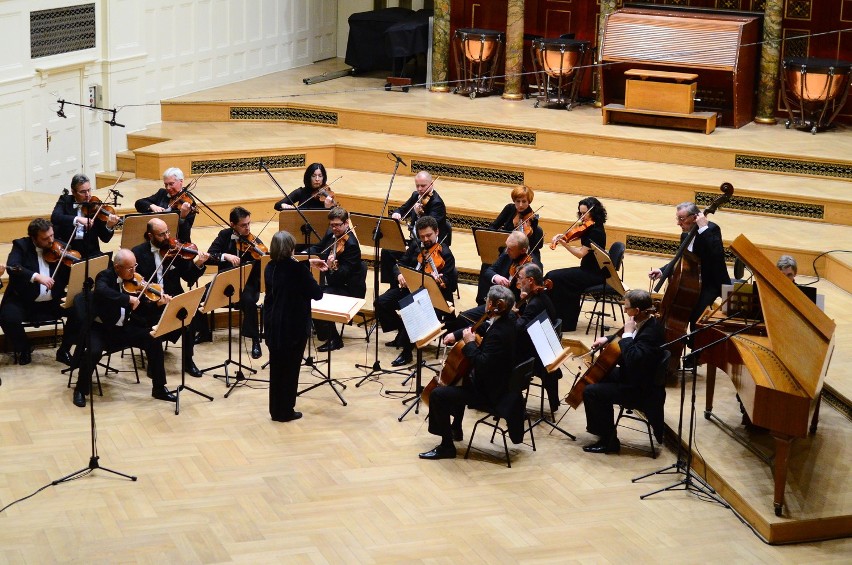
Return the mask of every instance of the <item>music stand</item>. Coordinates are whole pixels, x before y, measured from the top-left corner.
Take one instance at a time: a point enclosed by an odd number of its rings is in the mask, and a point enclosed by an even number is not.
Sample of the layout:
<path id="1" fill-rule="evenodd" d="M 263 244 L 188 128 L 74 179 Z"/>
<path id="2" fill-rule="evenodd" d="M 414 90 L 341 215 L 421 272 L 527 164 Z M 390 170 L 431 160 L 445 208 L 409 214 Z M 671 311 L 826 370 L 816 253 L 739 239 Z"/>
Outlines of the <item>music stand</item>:
<path id="1" fill-rule="evenodd" d="M 175 390 L 176 400 L 175 415 L 179 415 L 180 407 L 180 392 L 186 389 L 213 402 L 213 397 L 191 388 L 185 384 L 186 351 L 185 345 L 187 339 L 192 339 L 187 332 L 190 323 L 198 310 L 206 289 L 203 286 L 173 297 L 166 306 L 160 317 L 159 323 L 152 328 L 151 337 L 158 338 L 177 330 L 181 330 L 181 383 Z"/>
<path id="2" fill-rule="evenodd" d="M 406 380 L 415 377 L 415 390 L 413 395 L 401 401 L 404 406 L 411 403 L 397 419 L 401 422 L 413 408 L 418 415 L 423 388 L 422 379 L 422 369 L 424 365 L 422 357 L 422 349 L 445 330 L 435 314 L 435 307 L 429 293 L 424 287 L 401 299 L 399 314 L 411 342 L 415 347 L 417 356 L 413 372 Z M 406 390 L 388 391 L 388 394 L 405 394 L 411 392 Z"/>
<path id="3" fill-rule="evenodd" d="M 312 300 L 312 319 L 324 320 L 336 323 L 347 323 L 358 313 L 365 303 L 366 299 L 325 293 L 321 300 Z M 297 397 L 326 383 L 330 386 L 344 406 L 348 405 L 337 388 L 338 385 L 345 390 L 346 385 L 335 379 L 331 378 L 331 351 L 330 348 L 327 352 L 327 360 L 328 374 L 324 373 L 314 365 L 313 368 L 322 376 L 320 381 L 298 392 Z"/>
<path id="4" fill-rule="evenodd" d="M 567 357 L 573 354 L 573 346 L 563 347 L 545 310 L 526 326 L 526 330 L 541 362 L 544 366 L 544 370 L 548 373 L 554 372 Z M 573 440 L 577 440 L 575 436 L 560 428 L 556 422 L 552 422 L 546 419 L 543 404 L 544 391 L 542 391 L 542 406 L 538 419 L 529 426 L 530 430 L 539 424 L 545 423 L 552 427 L 551 431 L 557 430 Z"/>
<path id="5" fill-rule="evenodd" d="M 124 221 L 122 229 L 121 248 L 131 249 L 145 240 L 145 234 L 147 230 L 147 225 L 150 220 L 156 218 L 163 220 L 166 224 L 171 234 L 177 234 L 179 223 L 179 214 L 176 212 L 165 212 L 163 213 L 152 213 L 130 214 L 124 216 Z"/>
<path id="6" fill-rule="evenodd" d="M 302 233 L 305 247 L 321 242 L 322 237 L 320 233 L 313 229 L 314 224 L 327 226 L 329 209 L 323 209 L 319 210 L 315 209 L 284 209 L 279 214 L 279 231 L 287 231 L 292 234 Z M 323 234 L 327 230 L 323 230 Z"/>
<path id="7" fill-rule="evenodd" d="M 603 297 L 601 301 L 601 313 L 592 313 L 599 316 L 600 324 L 600 337 L 605 336 L 606 328 L 604 322 L 606 315 L 606 298 L 609 293 L 608 286 L 617 294 L 623 298 L 626 290 L 617 272 L 609 255 L 605 250 L 595 243 L 591 241 L 591 248 L 600 269 L 607 271 L 602 277 L 601 286 L 601 290 Z"/>
<path id="8" fill-rule="evenodd" d="M 473 233 L 477 251 L 483 264 L 490 265 L 496 261 L 501 253 L 500 249 L 505 247 L 508 233 L 504 231 L 500 231 L 478 228 L 473 228 Z"/>
<path id="9" fill-rule="evenodd" d="M 82 292 L 86 277 L 86 268 L 85 261 L 81 261 L 71 265 L 66 295 L 63 300 L 61 308 L 68 309 L 72 307 L 76 296 Z M 89 273 L 92 280 L 91 273 L 99 273 L 108 267 L 109 258 L 106 254 L 88 259 L 89 263 Z"/>
<path id="10" fill-rule="evenodd" d="M 254 375 L 257 371 L 241 363 L 241 347 L 238 351 L 238 361 L 233 360 L 232 350 L 233 316 L 234 305 L 239 303 L 241 286 L 239 281 L 247 279 L 250 271 L 254 264 L 248 263 L 239 267 L 217 273 L 209 287 L 203 304 L 199 311 L 205 315 L 219 308 L 228 306 L 228 357 L 223 363 L 203 369 L 201 373 L 220 368 L 224 368 L 224 375 L 213 374 L 218 378 L 224 376 L 226 386 L 230 386 L 228 367 L 233 364 L 237 366 L 236 382 L 246 379 L 242 374 L 241 369 L 247 370 Z M 226 395 L 230 393 L 230 389 Z"/>
<path id="11" fill-rule="evenodd" d="M 381 268 L 380 247 L 386 249 L 394 251 L 406 251 L 406 243 L 399 220 L 364 214 L 351 213 L 350 218 L 350 223 L 354 231 L 362 233 L 370 233 L 374 243 L 374 305 L 378 298 L 380 283 L 379 277 Z M 356 388 L 361 386 L 365 381 L 374 375 L 381 374 L 406 374 L 405 370 L 383 369 L 378 358 L 378 349 L 379 341 L 377 332 L 375 338 L 375 353 L 374 362 L 371 366 L 359 364 L 354 365 L 357 368 L 370 370 L 356 385 Z M 373 330 L 379 328 L 377 320 L 372 329 L 368 330 L 367 335 L 368 339 Z"/>

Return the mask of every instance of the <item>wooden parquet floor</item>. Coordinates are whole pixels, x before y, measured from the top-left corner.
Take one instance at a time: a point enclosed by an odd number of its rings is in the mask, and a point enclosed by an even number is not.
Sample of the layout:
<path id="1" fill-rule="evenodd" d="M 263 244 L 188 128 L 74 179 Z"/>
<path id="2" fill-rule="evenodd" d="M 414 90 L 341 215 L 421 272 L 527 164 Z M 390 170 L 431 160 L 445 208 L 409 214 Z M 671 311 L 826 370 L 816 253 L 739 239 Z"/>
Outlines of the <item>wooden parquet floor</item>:
<path id="1" fill-rule="evenodd" d="M 281 425 L 268 420 L 266 384 L 242 385 L 226 400 L 224 383 L 208 375 L 187 384 L 216 397 L 212 403 L 185 391 L 178 417 L 169 404 L 149 398 L 147 382 L 138 385 L 128 373 L 104 378 L 104 398 L 96 397 L 97 444 L 102 466 L 140 477 L 135 483 L 99 469 L 77 481 L 56 485 L 0 514 L 0 562 L 338 563 L 459 562 L 478 563 L 657 562 L 848 563 L 852 539 L 778 547 L 764 544 L 729 511 L 679 491 L 640 501 L 639 495 L 669 483 L 669 477 L 633 485 L 630 478 L 665 466 L 675 458 L 668 448 L 655 460 L 627 448 L 618 456 L 591 456 L 579 448 L 589 440 L 582 413 L 570 412 L 561 424 L 579 437 L 577 443 L 536 427 L 536 452 L 524 445 L 512 447 L 513 467 L 509 469 L 499 460 L 500 451 L 479 431 L 471 458 L 424 463 L 415 455 L 437 443 L 426 429 L 423 413 L 396 421 L 404 406 L 385 389 L 400 389 L 398 376 L 385 376 L 356 388 L 354 363 L 373 363 L 373 348 L 355 328 L 346 330 L 346 348 L 334 354 L 333 376 L 347 383 L 344 408 L 326 385 L 298 399 L 304 419 Z M 33 363 L 21 369 L 0 358 L 3 383 L 0 390 L 0 502 L 5 505 L 87 464 L 90 452 L 89 411 L 75 407 L 49 350 L 36 350 Z M 196 356 L 199 365 L 220 363 L 227 355 L 225 332 L 218 331 L 214 343 L 198 346 Z M 176 386 L 177 348 L 166 351 L 171 385 Z M 381 364 L 386 368 L 396 353 L 380 345 Z M 302 387 L 317 381 L 303 369 Z M 470 434 L 473 416 L 467 415 L 465 433 Z M 265 358 L 250 363 L 258 369 Z M 128 359 L 116 363 L 127 369 Z"/>

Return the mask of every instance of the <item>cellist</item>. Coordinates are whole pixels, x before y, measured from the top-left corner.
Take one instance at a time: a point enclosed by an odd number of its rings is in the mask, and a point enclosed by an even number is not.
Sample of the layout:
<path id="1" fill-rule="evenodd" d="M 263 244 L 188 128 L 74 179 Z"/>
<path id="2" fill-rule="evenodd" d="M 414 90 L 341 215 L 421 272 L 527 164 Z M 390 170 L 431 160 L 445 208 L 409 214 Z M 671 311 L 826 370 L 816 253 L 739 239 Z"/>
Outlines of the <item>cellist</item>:
<path id="1" fill-rule="evenodd" d="M 491 324 L 482 324 L 479 329 L 483 336 L 481 343 L 477 344 L 474 332 L 469 328 L 463 331 L 462 338 L 465 344 L 462 349 L 463 354 L 470 360 L 472 368 L 470 378 L 463 380 L 462 386 L 443 386 L 435 388 L 430 394 L 429 409 L 429 432 L 442 438 L 441 443 L 429 451 L 418 454 L 421 459 L 436 460 L 456 457 L 456 450 L 453 441 L 463 441 L 462 422 L 466 406 L 487 404 L 493 406 L 504 396 L 514 367 L 516 335 L 511 309 L 514 304 L 514 295 L 505 287 L 495 285 L 488 293 L 486 305 Z M 509 422 L 510 427 L 520 425 L 522 436 L 523 418 L 521 408 L 519 421 Z"/>
<path id="2" fill-rule="evenodd" d="M 723 242 L 721 231 L 718 225 L 709 221 L 693 202 L 686 202 L 676 205 L 676 221 L 682 230 L 681 242 L 694 227 L 697 226 L 697 234 L 687 249 L 697 256 L 700 266 L 700 289 L 696 304 L 691 311 L 689 322 L 692 327 L 705 308 L 713 303 L 717 297 L 721 297 L 721 288 L 723 284 L 732 284 L 725 261 Z M 649 278 L 656 281 L 662 274 L 662 269 L 654 268 L 649 273 Z M 662 268 L 669 271 L 674 267 L 671 263 Z"/>
<path id="3" fill-rule="evenodd" d="M 627 317 L 620 339 L 615 335 L 598 338 L 592 345 L 592 349 L 602 349 L 618 339 L 620 354 L 617 365 L 600 381 L 585 387 L 583 395 L 588 431 L 598 436 L 599 440 L 582 448 L 586 453 L 617 453 L 621 450 L 613 419 L 613 405 L 626 403 L 641 407 L 644 397 L 651 391 L 656 367 L 662 353 L 661 346 L 664 340 L 663 328 L 653 313 L 650 292 L 634 289 L 625 293 L 623 309 Z"/>

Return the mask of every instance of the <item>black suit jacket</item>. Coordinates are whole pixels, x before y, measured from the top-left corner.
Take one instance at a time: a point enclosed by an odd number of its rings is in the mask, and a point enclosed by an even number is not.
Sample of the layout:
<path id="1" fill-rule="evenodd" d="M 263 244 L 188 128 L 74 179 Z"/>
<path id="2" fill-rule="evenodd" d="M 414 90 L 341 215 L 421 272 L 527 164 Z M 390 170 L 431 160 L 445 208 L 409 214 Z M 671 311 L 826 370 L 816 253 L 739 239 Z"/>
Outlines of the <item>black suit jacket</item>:
<path id="1" fill-rule="evenodd" d="M 495 319 L 485 333 L 481 343 L 477 346 L 476 342 L 471 342 L 464 345 L 462 350 L 464 355 L 470 359 L 472 366 L 472 385 L 476 395 L 487 400 L 492 405 L 496 405 L 502 395 L 506 393 L 509 380 L 514 367 L 516 344 L 516 336 L 515 323 L 511 315 L 507 314 Z"/>
<path id="2" fill-rule="evenodd" d="M 247 252 L 241 255 L 237 250 L 236 239 L 236 232 L 231 228 L 225 228 L 219 232 L 208 250 L 210 258 L 206 263 L 216 265 L 221 272 L 235 268 L 227 261 L 222 261 L 221 256 L 225 253 L 242 257 L 242 264 L 249 262 L 253 262 L 254 264 L 251 270 L 246 284 L 256 285 L 259 289 L 260 273 L 260 262 L 252 259 L 251 255 Z"/>
<path id="3" fill-rule="evenodd" d="M 205 271 L 207 266 L 198 269 L 192 261 L 178 257 L 165 272 L 163 276 L 164 292 L 172 296 L 176 296 L 183 293 L 184 289 L 181 280 L 190 285 L 196 282 Z M 151 278 L 156 270 L 156 264 L 150 243 L 146 241 L 132 249 L 137 261 L 136 271 L 147 280 L 157 281 Z M 166 258 L 163 262 L 164 269 L 171 260 Z"/>
<path id="4" fill-rule="evenodd" d="M 93 304 L 95 315 L 104 327 L 113 327 L 121 317 L 121 309 L 125 308 L 125 325 L 132 324 L 150 328 L 151 321 L 156 319 L 157 313 L 157 304 L 146 299 L 142 299 L 136 310 L 132 310 L 130 304 L 130 295 L 123 291 L 114 267 L 111 266 L 98 274 L 96 278 Z"/>
<path id="5" fill-rule="evenodd" d="M 343 252 L 336 255 L 338 266 L 336 271 L 327 271 L 322 274 L 324 283 L 329 287 L 345 291 L 346 296 L 362 298 L 366 295 L 366 278 L 367 272 L 364 264 L 361 259 L 360 244 L 354 232 L 350 232 L 344 246 Z M 316 255 L 325 260 L 329 257 L 333 240 L 333 233 L 330 228 L 319 243 L 310 248 L 310 253 Z"/>
<path id="6" fill-rule="evenodd" d="M 286 204 L 297 207 L 301 209 L 325 209 L 325 198 L 319 195 L 312 198 L 312 192 L 311 188 L 301 187 L 290 193 L 275 204 L 274 208 L 279 211 L 284 210 L 283 205 Z"/>
<path id="7" fill-rule="evenodd" d="M 448 245 L 445 243 L 441 245 L 441 256 L 444 262 L 444 266 L 440 271 L 444 278 L 445 286 L 442 290 L 442 294 L 448 302 L 453 302 L 452 295 L 456 291 L 458 284 L 458 275 L 454 257 Z M 418 241 L 411 243 L 398 263 L 393 265 L 393 273 L 396 278 L 400 273 L 398 265 L 401 264 L 408 267 L 416 269 L 418 266 L 418 258 L 421 253 Z"/>
<path id="8" fill-rule="evenodd" d="M 151 205 L 156 205 L 168 211 L 172 211 L 169 205 L 171 199 L 166 188 L 161 188 L 154 194 L 149 197 L 140 199 L 135 202 L 135 209 L 141 213 L 152 213 L 151 209 Z M 187 243 L 191 242 L 191 231 L 197 213 L 190 213 L 184 218 L 180 218 L 179 213 L 175 211 L 178 215 L 179 219 L 178 224 L 178 233 L 175 235 L 180 242 Z"/>
<path id="9" fill-rule="evenodd" d="M 721 231 L 718 225 L 709 221 L 708 228 L 702 233 L 697 233 L 693 245 L 693 252 L 699 259 L 701 266 L 701 278 L 702 292 L 712 289 L 715 297 L 721 296 L 721 285 L 732 283 L 725 262 L 724 249 Z M 664 271 L 674 267 L 672 259 L 663 269 Z M 687 236 L 687 232 L 681 232 L 680 240 L 682 243 Z"/>
<path id="10" fill-rule="evenodd" d="M 514 220 L 517 210 L 513 203 L 509 203 L 503 209 L 498 216 L 488 227 L 490 229 L 510 232 L 515 229 Z M 532 230 L 531 234 L 528 236 L 529 242 L 533 252 L 539 251 L 542 247 L 544 243 L 543 238 L 543 231 L 538 224 L 538 219 L 534 217 L 528 223 Z M 538 259 L 538 253 L 536 253 L 536 259 Z"/>
<path id="11" fill-rule="evenodd" d="M 661 346 L 664 342 L 664 329 L 655 317 L 650 317 L 640 328 L 634 337 L 620 338 L 619 345 L 621 352 L 619 363 L 618 383 L 631 388 L 638 393 L 644 393 L 651 389 L 657 364 L 662 354 Z M 613 341 L 616 336 L 609 336 L 608 340 Z"/>
<path id="12" fill-rule="evenodd" d="M 409 218 L 413 216 L 412 221 L 416 221 L 419 217 L 430 216 L 434 218 L 437 223 L 441 240 L 446 237 L 445 241 L 449 245 L 451 242 L 451 226 L 447 218 L 446 207 L 444 202 L 437 191 L 433 190 L 432 194 L 424 208 L 424 212 L 422 216 L 417 216 L 415 212 L 411 212 Z M 419 193 L 415 190 L 411 195 L 394 213 L 398 213 L 402 216 L 405 217 L 419 198 Z"/>
<path id="13" fill-rule="evenodd" d="M 51 215 L 51 222 L 54 226 L 56 238 L 66 243 L 75 236 L 76 228 L 75 220 L 77 216 L 77 210 L 74 206 L 75 202 L 72 194 L 60 196 Z M 112 239 L 114 233 L 103 220 L 99 219 L 94 222 L 93 232 L 86 233 L 84 239 L 72 241 L 71 248 L 80 252 L 84 258 L 101 255 L 99 241 L 106 243 Z"/>
<path id="14" fill-rule="evenodd" d="M 490 287 L 493 283 L 491 282 L 494 276 L 499 275 L 511 280 L 510 272 L 513 261 L 504 250 L 495 262 L 488 267 L 485 272 L 485 278 L 488 282 Z M 520 293 L 519 289 L 513 284 L 510 289 L 515 295 L 517 302 Z M 541 262 L 532 254 L 532 262 L 542 268 Z M 524 258 L 523 254 L 520 258 Z"/>
<path id="15" fill-rule="evenodd" d="M 39 271 L 37 248 L 30 237 L 26 237 L 13 240 L 12 249 L 7 260 L 7 272 L 9 276 L 9 284 L 6 290 L 4 300 L 15 300 L 22 304 L 34 303 L 40 292 L 40 284 L 31 281 L 32 276 Z M 55 283 L 51 291 L 52 299 L 57 302 L 64 296 L 70 270 L 65 265 L 59 267 L 55 279 Z M 52 273 L 57 263 L 48 263 Z"/>
<path id="16" fill-rule="evenodd" d="M 268 264 L 264 273 L 266 288 L 263 313 L 265 341 L 270 348 L 280 348 L 308 337 L 310 333 L 311 299 L 321 299 L 324 293 L 311 274 L 306 264 L 290 259 L 279 261 L 272 261 Z"/>
<path id="17" fill-rule="evenodd" d="M 536 357 L 536 368 L 538 372 L 544 367 L 538 355 L 526 329 L 527 325 L 537 318 L 542 312 L 546 312 L 551 323 L 556 320 L 557 316 L 555 308 L 547 292 L 543 291 L 520 304 L 518 311 L 518 316 L 516 322 L 516 331 L 518 332 L 517 345 L 518 354 L 516 359 L 521 362 L 531 357 Z M 541 371 L 536 373 L 540 375 Z"/>

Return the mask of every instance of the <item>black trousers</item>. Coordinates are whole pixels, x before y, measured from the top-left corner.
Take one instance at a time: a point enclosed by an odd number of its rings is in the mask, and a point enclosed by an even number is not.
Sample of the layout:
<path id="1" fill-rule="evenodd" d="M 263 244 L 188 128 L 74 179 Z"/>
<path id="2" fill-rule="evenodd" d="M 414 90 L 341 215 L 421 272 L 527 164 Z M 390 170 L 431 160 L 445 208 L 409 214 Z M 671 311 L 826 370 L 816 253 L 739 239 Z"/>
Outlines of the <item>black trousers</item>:
<path id="1" fill-rule="evenodd" d="M 591 286 L 602 283 L 604 279 L 600 274 L 587 271 L 579 267 L 559 269 L 547 273 L 546 277 L 552 281 L 553 285 L 550 295 L 557 313 L 562 322 L 562 331 L 575 331 L 580 313 L 580 301 L 583 290 Z"/>
<path id="2" fill-rule="evenodd" d="M 58 300 L 53 300 L 42 302 L 25 303 L 7 294 L 0 305 L 0 325 L 13 350 L 17 352 L 28 351 L 30 347 L 30 343 L 22 324 L 26 322 L 33 322 L 58 319 L 64 317 L 68 314 L 60 305 Z M 70 347 L 79 331 L 79 326 L 75 317 L 69 316 L 64 328 L 61 347 L 66 350 Z"/>
<path id="3" fill-rule="evenodd" d="M 107 327 L 98 323 L 94 323 L 91 330 L 89 347 L 85 355 L 81 356 L 78 377 L 75 391 L 85 395 L 89 394 L 92 375 L 104 352 L 112 352 L 119 351 L 127 347 L 134 347 L 142 349 L 146 355 L 153 389 L 158 390 L 166 385 L 166 374 L 164 366 L 164 354 L 161 341 L 150 336 L 150 328 L 131 324 L 121 326 Z M 82 344 L 78 344 L 78 353 Z"/>
<path id="4" fill-rule="evenodd" d="M 639 398 L 639 392 L 635 388 L 618 382 L 620 368 L 616 367 L 600 382 L 586 386 L 583 393 L 583 399 L 587 422 L 587 431 L 604 439 L 610 438 L 615 433 L 614 418 L 614 405 L 619 404 L 635 405 Z"/>
<path id="5" fill-rule="evenodd" d="M 429 397 L 429 422 L 428 431 L 432 434 L 441 437 L 443 445 L 452 445 L 452 429 L 461 429 L 465 408 L 473 398 L 473 389 L 468 386 L 439 386 L 432 390 Z"/>
<path id="6" fill-rule="evenodd" d="M 284 347 L 276 347 L 268 346 L 269 352 L 269 374 L 270 378 L 269 395 L 269 407 L 270 417 L 274 420 L 281 420 L 290 418 L 293 414 L 295 408 L 302 357 L 307 343 L 307 336 L 295 342 Z"/>

